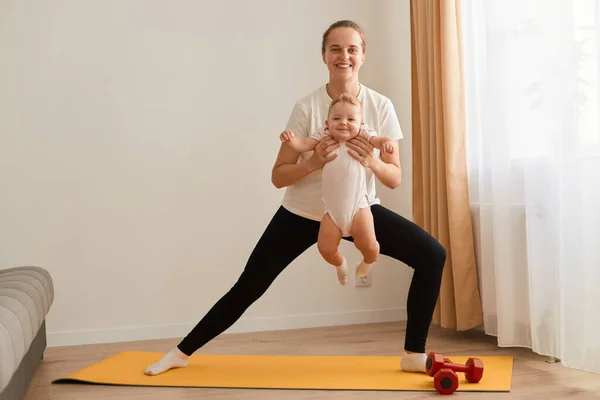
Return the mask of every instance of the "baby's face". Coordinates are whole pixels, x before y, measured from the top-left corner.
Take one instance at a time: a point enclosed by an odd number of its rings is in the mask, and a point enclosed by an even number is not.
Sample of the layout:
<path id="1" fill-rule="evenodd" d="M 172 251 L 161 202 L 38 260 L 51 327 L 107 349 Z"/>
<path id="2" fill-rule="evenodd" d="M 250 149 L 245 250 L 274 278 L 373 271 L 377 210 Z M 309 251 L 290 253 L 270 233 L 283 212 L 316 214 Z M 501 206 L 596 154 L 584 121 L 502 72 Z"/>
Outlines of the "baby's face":
<path id="1" fill-rule="evenodd" d="M 326 122 L 326 125 L 329 129 L 331 135 L 339 141 L 347 141 L 357 136 L 361 128 L 362 120 L 361 110 L 359 106 L 347 103 L 339 102 L 333 106 Z"/>

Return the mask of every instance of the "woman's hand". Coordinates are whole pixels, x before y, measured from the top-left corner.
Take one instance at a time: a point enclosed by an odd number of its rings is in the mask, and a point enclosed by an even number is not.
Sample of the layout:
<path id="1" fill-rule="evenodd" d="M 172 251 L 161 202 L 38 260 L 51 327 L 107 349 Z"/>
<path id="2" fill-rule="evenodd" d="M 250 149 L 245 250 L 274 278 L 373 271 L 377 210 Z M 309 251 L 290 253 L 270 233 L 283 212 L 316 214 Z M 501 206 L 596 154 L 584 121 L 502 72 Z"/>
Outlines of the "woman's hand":
<path id="1" fill-rule="evenodd" d="M 335 159 L 338 155 L 331 152 L 340 146 L 338 141 L 330 137 L 327 137 L 316 144 L 313 150 L 313 144 L 309 147 L 314 151 L 311 157 L 299 163 L 297 162 L 301 153 L 282 143 L 277 158 L 273 167 L 271 180 L 275 187 L 280 188 L 290 186 L 311 173 L 320 169 L 327 163 Z"/>
<path id="2" fill-rule="evenodd" d="M 314 171 L 321 169 L 325 164 L 337 158 L 337 154 L 330 154 L 339 147 L 339 142 L 332 137 L 331 136 L 327 136 L 318 143 L 315 147 L 312 155 L 308 161 L 307 161 L 310 166 L 311 170 Z"/>
<path id="3" fill-rule="evenodd" d="M 347 144 L 350 149 L 348 152 L 354 159 L 358 161 L 366 168 L 372 168 L 374 164 L 378 161 L 374 156 L 374 146 L 368 142 L 368 140 L 362 136 L 356 136 L 356 137 L 348 141 Z"/>
<path id="4" fill-rule="evenodd" d="M 381 152 L 381 158 L 376 158 L 373 151 L 374 147 L 367 139 L 361 136 L 358 136 L 348 141 L 349 153 L 353 158 L 361 163 L 364 167 L 369 168 L 381 183 L 390 188 L 393 189 L 399 186 L 401 182 L 401 177 L 402 173 L 400 165 L 398 145 L 397 141 L 393 141 L 388 144 L 392 147 L 391 151 L 385 151 Z"/>

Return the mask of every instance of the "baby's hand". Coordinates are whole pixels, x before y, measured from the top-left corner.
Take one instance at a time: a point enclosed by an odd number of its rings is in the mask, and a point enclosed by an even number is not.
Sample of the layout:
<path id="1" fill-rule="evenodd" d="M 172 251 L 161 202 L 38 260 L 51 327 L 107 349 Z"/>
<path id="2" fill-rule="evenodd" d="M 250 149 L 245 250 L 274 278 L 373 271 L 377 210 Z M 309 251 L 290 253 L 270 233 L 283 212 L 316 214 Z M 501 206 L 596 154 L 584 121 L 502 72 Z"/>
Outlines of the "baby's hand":
<path id="1" fill-rule="evenodd" d="M 280 134 L 280 140 L 283 142 L 291 141 L 295 136 L 295 134 L 290 130 L 286 130 Z"/>
<path id="2" fill-rule="evenodd" d="M 382 139 L 381 146 L 381 150 L 385 153 L 393 153 L 394 149 L 394 140 L 391 138 L 387 137 L 383 137 Z"/>

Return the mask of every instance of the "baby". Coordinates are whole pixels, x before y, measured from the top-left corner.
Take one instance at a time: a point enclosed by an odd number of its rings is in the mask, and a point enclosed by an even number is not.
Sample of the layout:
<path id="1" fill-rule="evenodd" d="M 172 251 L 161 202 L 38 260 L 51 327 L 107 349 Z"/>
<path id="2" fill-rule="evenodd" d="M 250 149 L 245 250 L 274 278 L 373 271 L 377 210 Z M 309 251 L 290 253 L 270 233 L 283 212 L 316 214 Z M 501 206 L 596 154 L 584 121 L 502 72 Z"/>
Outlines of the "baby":
<path id="1" fill-rule="evenodd" d="M 362 254 L 363 260 L 357 268 L 356 275 L 360 277 L 367 274 L 373 263 L 377 261 L 380 248 L 376 238 L 373 219 L 367 195 L 366 168 L 358 161 L 351 157 L 348 151 L 354 151 L 347 147 L 346 142 L 360 135 L 366 138 L 376 148 L 384 152 L 393 152 L 393 139 L 379 136 L 371 129 L 364 127 L 362 105 L 356 97 L 346 94 L 342 94 L 331 102 L 325 126 L 313 133 L 308 137 L 296 137 L 292 131 L 284 131 L 280 136 L 281 141 L 299 153 L 313 150 L 318 142 L 325 136 L 331 136 L 341 144 L 333 153 L 338 155 L 335 159 L 325 164 L 322 170 L 322 198 L 325 208 L 325 214 L 321 221 L 318 239 L 318 249 L 323 258 L 330 264 L 336 267 L 339 282 L 344 286 L 348 280 L 348 272 L 346 260 L 338 249 L 342 237 L 353 237 L 355 246 Z"/>

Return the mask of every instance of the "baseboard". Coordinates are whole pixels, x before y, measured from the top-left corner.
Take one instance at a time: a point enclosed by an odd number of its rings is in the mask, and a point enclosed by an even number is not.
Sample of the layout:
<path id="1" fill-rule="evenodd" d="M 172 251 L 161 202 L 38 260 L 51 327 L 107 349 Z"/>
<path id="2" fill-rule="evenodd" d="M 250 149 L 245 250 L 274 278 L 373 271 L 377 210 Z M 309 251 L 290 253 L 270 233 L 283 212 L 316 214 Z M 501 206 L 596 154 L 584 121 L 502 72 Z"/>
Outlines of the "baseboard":
<path id="1" fill-rule="evenodd" d="M 330 326 L 397 321 L 406 321 L 406 308 L 400 308 L 390 309 L 369 310 L 326 314 L 319 314 L 297 315 L 281 317 L 242 318 L 228 330 L 224 333 L 237 333 L 282 330 Z M 134 327 L 99 330 L 91 330 L 48 332 L 48 347 L 120 342 L 183 337 L 194 327 L 195 323 L 175 325 Z"/>

